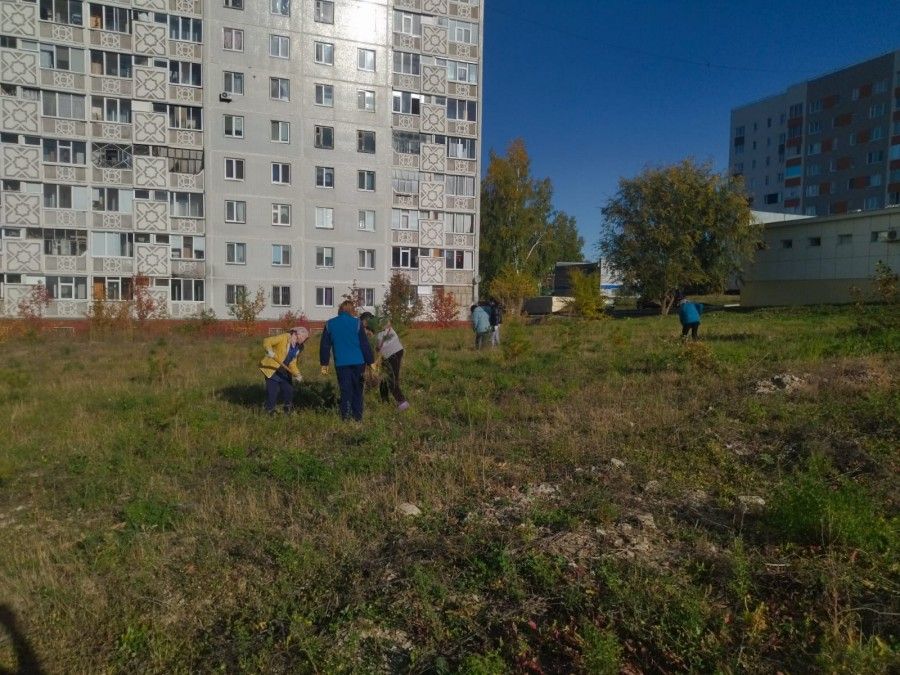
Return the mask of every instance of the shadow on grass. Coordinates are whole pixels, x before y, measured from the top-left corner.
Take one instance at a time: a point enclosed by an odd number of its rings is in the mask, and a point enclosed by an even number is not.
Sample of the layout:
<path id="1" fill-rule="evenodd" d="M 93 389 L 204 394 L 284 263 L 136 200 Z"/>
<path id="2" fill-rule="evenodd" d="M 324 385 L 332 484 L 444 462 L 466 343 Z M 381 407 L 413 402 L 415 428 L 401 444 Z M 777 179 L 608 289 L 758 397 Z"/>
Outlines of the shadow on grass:
<path id="1" fill-rule="evenodd" d="M 336 408 L 338 397 L 334 384 L 330 382 L 306 382 L 294 387 L 294 407 L 298 409 L 326 410 Z M 220 398 L 232 404 L 254 409 L 263 410 L 266 394 L 264 386 L 260 384 L 247 384 L 233 385 L 217 390 L 216 394 Z"/>
<path id="2" fill-rule="evenodd" d="M 11 669 L 0 666 L 0 675 L 39 674 L 44 672 L 34 651 L 27 639 L 20 631 L 14 612 L 6 605 L 0 605 L 0 634 L 10 642 L 18 667 Z"/>

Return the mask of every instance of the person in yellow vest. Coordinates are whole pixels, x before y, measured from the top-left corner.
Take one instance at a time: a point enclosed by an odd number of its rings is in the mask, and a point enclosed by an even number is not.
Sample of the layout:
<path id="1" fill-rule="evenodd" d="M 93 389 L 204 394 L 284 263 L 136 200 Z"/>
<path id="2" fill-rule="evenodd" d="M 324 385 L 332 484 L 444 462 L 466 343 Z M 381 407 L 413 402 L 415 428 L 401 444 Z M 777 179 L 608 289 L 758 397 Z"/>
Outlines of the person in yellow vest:
<path id="1" fill-rule="evenodd" d="M 286 413 L 292 410 L 294 394 L 293 384 L 303 381 L 298 368 L 299 355 L 309 337 L 309 332 L 306 328 L 297 326 L 285 333 L 265 338 L 262 343 L 267 355 L 260 361 L 259 367 L 266 379 L 266 401 L 265 408 L 267 413 L 274 414 L 279 397 Z"/>

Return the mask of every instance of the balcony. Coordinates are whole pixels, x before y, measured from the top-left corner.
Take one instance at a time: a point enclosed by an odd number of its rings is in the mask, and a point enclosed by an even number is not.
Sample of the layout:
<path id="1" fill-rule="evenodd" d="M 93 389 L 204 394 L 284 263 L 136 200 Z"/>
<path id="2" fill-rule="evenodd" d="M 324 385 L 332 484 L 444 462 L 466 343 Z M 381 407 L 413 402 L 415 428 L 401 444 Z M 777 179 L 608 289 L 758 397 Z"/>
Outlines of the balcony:
<path id="1" fill-rule="evenodd" d="M 393 82 L 393 86 L 404 91 L 417 92 L 421 90 L 421 76 L 417 75 L 401 73 L 393 73 L 392 76 Z"/>
<path id="2" fill-rule="evenodd" d="M 203 89 L 200 87 L 168 84 L 168 99 L 183 103 L 202 103 L 203 95 Z"/>
<path id="3" fill-rule="evenodd" d="M 180 278 L 204 278 L 206 273 L 206 267 L 205 260 L 171 260 L 172 276 Z"/>
<path id="4" fill-rule="evenodd" d="M 445 248 L 475 248 L 475 234 L 455 233 L 445 233 L 444 238 Z"/>
<path id="5" fill-rule="evenodd" d="M 474 270 L 446 270 L 444 284 L 452 286 L 465 286 L 472 287 L 474 276 Z"/>
<path id="6" fill-rule="evenodd" d="M 42 224 L 46 226 L 85 228 L 87 219 L 87 212 L 67 209 L 42 208 Z"/>
<path id="7" fill-rule="evenodd" d="M 201 218 L 193 218 L 172 216 L 170 219 L 170 232 L 177 234 L 186 234 L 197 235 L 205 233 L 205 219 Z"/>
<path id="8" fill-rule="evenodd" d="M 395 207 L 407 209 L 418 209 L 419 195 L 407 194 L 402 194 L 394 193 L 392 202 Z"/>
<path id="9" fill-rule="evenodd" d="M 477 171 L 477 163 L 473 160 L 449 158 L 447 160 L 447 173 L 451 173 L 472 175 L 476 175 Z"/>
<path id="10" fill-rule="evenodd" d="M 133 42 L 130 34 L 107 31 L 100 29 L 91 29 L 89 32 L 89 38 L 92 46 L 99 47 L 106 50 L 123 51 L 132 51 Z"/>
<path id="11" fill-rule="evenodd" d="M 169 11 L 181 14 L 189 14 L 200 15 L 202 12 L 202 3 L 198 0 L 169 0 Z"/>
<path id="12" fill-rule="evenodd" d="M 203 141 L 202 132 L 182 129 L 170 129 L 168 133 L 169 145 L 202 148 Z"/>
<path id="13" fill-rule="evenodd" d="M 92 226 L 94 229 L 115 230 L 131 230 L 133 227 L 133 215 L 130 213 L 108 212 L 92 212 Z"/>
<path id="14" fill-rule="evenodd" d="M 411 246 L 419 246 L 419 232 L 415 230 L 403 230 L 393 229 L 391 232 L 391 240 L 393 244 Z"/>
<path id="15" fill-rule="evenodd" d="M 409 52 L 422 52 L 422 38 L 418 36 L 415 36 L 403 33 L 393 32 L 393 48 Z"/>
<path id="16" fill-rule="evenodd" d="M 451 97 L 470 99 L 476 99 L 478 95 L 478 86 L 474 84 L 455 82 L 447 82 L 447 95 Z"/>
<path id="17" fill-rule="evenodd" d="M 72 183 L 85 183 L 87 180 L 87 167 L 83 166 L 77 166 L 53 164 L 43 164 L 43 174 L 44 180 L 49 182 Z"/>
<path id="18" fill-rule="evenodd" d="M 93 182 L 107 185 L 120 186 L 131 186 L 134 184 L 133 171 L 129 169 L 109 168 L 103 168 L 93 167 L 92 172 Z"/>
<path id="19" fill-rule="evenodd" d="M 92 260 L 92 271 L 96 273 L 102 273 L 117 276 L 122 274 L 131 275 L 134 271 L 134 262 L 133 258 L 127 257 L 94 257 Z"/>
<path id="20" fill-rule="evenodd" d="M 41 116 L 41 129 L 44 134 L 67 138 L 72 138 L 85 137 L 87 134 L 87 125 L 85 121 Z"/>
<path id="21" fill-rule="evenodd" d="M 474 5 L 450 1 L 448 11 L 449 16 L 469 21 L 480 21 L 481 7 L 478 5 Z"/>
<path id="22" fill-rule="evenodd" d="M 476 200 L 474 197 L 452 196 L 449 195 L 445 197 L 445 209 L 453 211 L 475 211 L 476 207 Z"/>
<path id="23" fill-rule="evenodd" d="M 174 40 L 168 40 L 168 53 L 169 57 L 183 60 L 200 61 L 202 57 L 202 46 L 199 44 Z"/>
<path id="24" fill-rule="evenodd" d="M 40 71 L 41 75 L 41 85 L 46 88 L 53 89 L 64 89 L 78 91 L 84 91 L 85 87 L 85 75 L 80 73 L 42 68 Z"/>
<path id="25" fill-rule="evenodd" d="M 392 116 L 392 124 L 393 128 L 401 130 L 418 132 L 420 129 L 420 117 L 417 115 L 412 115 L 393 113 Z"/>
<path id="26" fill-rule="evenodd" d="M 393 152 L 393 157 L 392 166 L 396 168 L 411 169 L 418 169 L 420 165 L 420 159 L 419 155 L 403 153 Z"/>
<path id="27" fill-rule="evenodd" d="M 190 190 L 200 191 L 204 190 L 204 171 L 197 174 L 175 173 L 169 173 L 169 187 L 173 189 L 182 190 Z"/>
<path id="28" fill-rule="evenodd" d="M 51 40 L 57 42 L 66 42 L 81 45 L 84 41 L 84 28 L 60 23 L 54 23 L 42 20 L 39 23 L 39 34 L 42 39 Z"/>
<path id="29" fill-rule="evenodd" d="M 44 267 L 47 272 L 72 273 L 83 272 L 87 272 L 87 259 L 86 255 L 74 256 L 52 255 L 44 255 Z"/>
<path id="30" fill-rule="evenodd" d="M 478 60 L 480 53 L 479 46 L 465 43 L 451 42 L 448 43 L 448 50 L 449 56 L 469 60 Z"/>
<path id="31" fill-rule="evenodd" d="M 477 137 L 477 123 L 475 122 L 456 120 L 447 120 L 447 135 L 473 137 Z"/>
<path id="32" fill-rule="evenodd" d="M 91 126 L 91 133 L 93 138 L 116 142 L 130 142 L 133 135 L 133 128 L 131 124 L 123 124 L 115 122 L 92 121 Z"/>
<path id="33" fill-rule="evenodd" d="M 90 78 L 91 92 L 97 94 L 124 97 L 132 97 L 134 88 L 132 79 L 97 75 L 92 75 Z"/>
<path id="34" fill-rule="evenodd" d="M 422 12 L 422 0 L 394 0 L 393 4 L 396 9 L 407 10 L 414 12 Z"/>

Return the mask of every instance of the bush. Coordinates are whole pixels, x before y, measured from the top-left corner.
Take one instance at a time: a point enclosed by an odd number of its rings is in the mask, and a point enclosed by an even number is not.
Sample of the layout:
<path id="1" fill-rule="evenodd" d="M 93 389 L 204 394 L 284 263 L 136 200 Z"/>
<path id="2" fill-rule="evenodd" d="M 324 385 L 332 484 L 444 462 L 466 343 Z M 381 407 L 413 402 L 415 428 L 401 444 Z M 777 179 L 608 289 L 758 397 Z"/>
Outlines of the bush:
<path id="1" fill-rule="evenodd" d="M 534 296 L 537 292 L 538 286 L 537 282 L 533 277 L 510 266 L 505 266 L 490 283 L 489 288 L 490 295 L 498 299 L 503 306 L 507 307 L 510 314 L 519 315 L 522 311 L 524 300 L 529 297 Z"/>
<path id="2" fill-rule="evenodd" d="M 572 299 L 568 302 L 567 310 L 571 315 L 587 318 L 596 318 L 604 315 L 604 300 L 601 288 L 601 279 L 599 273 L 586 274 L 579 268 L 570 269 L 569 278 L 572 288 Z"/>
<path id="3" fill-rule="evenodd" d="M 281 314 L 278 318 L 278 327 L 286 331 L 297 326 L 303 326 L 308 328 L 309 322 L 308 317 L 302 312 L 294 312 L 289 310 Z"/>
<path id="4" fill-rule="evenodd" d="M 87 314 L 92 334 L 103 333 L 111 331 L 124 331 L 130 327 L 132 319 L 132 301 L 113 301 L 100 297 L 93 300 L 88 309 Z"/>
<path id="5" fill-rule="evenodd" d="M 134 317 L 138 322 L 142 323 L 148 319 L 161 319 L 167 317 L 166 305 L 164 301 L 161 302 L 150 290 L 150 279 L 146 276 L 142 275 L 138 275 L 133 278 L 134 287 L 133 300 L 131 301 Z"/>
<path id="6" fill-rule="evenodd" d="M 457 320 L 459 313 L 459 305 L 453 293 L 447 292 L 443 289 L 437 289 L 432 297 L 430 307 L 432 318 L 439 326 L 447 327 Z"/>
<path id="7" fill-rule="evenodd" d="M 17 308 L 18 315 L 25 321 L 27 329 L 35 332 L 38 328 L 45 311 L 49 306 L 51 299 L 49 291 L 42 283 L 38 283 L 37 285 L 33 286 L 29 292 L 18 301 Z"/>
<path id="8" fill-rule="evenodd" d="M 241 328 L 246 332 L 251 332 L 256 322 L 259 315 L 266 307 L 266 299 L 265 292 L 261 286 L 252 298 L 246 290 L 240 289 L 236 294 L 234 305 L 228 305 L 228 312 L 241 324 Z"/>
<path id="9" fill-rule="evenodd" d="M 415 287 L 399 270 L 391 276 L 388 289 L 381 308 L 382 312 L 390 321 L 395 330 L 399 330 L 408 326 L 422 314 L 423 306 Z"/>

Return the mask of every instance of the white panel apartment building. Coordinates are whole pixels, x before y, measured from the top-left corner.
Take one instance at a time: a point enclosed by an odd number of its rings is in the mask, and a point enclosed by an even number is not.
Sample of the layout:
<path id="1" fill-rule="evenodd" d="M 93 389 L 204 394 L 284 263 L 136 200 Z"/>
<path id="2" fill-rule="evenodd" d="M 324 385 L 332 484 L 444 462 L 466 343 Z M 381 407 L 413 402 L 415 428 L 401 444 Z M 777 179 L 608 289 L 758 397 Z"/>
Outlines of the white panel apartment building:
<path id="1" fill-rule="evenodd" d="M 151 0 L 84 2 L 78 0 L 0 1 L 0 313 L 14 316 L 19 299 L 40 282 L 53 296 L 48 316 L 82 316 L 93 299 L 127 300 L 136 275 L 146 277 L 173 317 L 186 317 L 210 307 L 222 318 L 236 294 L 264 289 L 268 304 L 262 318 L 274 318 L 285 311 L 304 312 L 312 319 L 328 318 L 352 284 L 363 290 L 367 306 L 380 304 L 391 274 L 400 268 L 426 296 L 443 287 L 466 305 L 472 298 L 477 267 L 481 106 L 482 5 L 476 0 Z"/>

